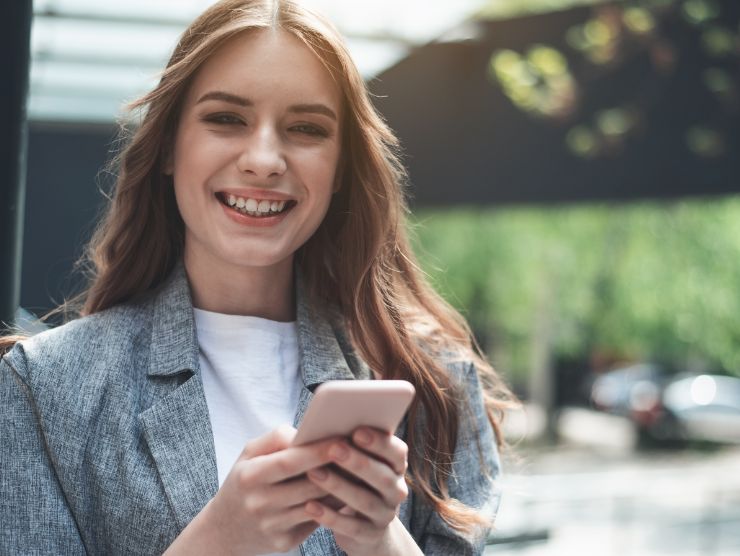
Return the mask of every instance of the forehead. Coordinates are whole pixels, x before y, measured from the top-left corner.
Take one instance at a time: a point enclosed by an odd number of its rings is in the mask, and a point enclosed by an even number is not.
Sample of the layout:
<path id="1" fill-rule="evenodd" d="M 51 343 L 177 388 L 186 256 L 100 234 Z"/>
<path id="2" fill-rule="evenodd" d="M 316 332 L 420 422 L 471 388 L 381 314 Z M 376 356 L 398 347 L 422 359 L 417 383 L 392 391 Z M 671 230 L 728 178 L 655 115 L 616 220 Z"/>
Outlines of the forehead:
<path id="1" fill-rule="evenodd" d="M 339 88 L 332 76 L 317 55 L 295 36 L 281 29 L 260 29 L 247 31 L 229 40 L 217 49 L 213 54 L 198 70 L 189 91 L 189 103 L 195 102 L 202 94 L 214 90 L 220 90 L 246 97 L 255 102 L 286 100 L 309 103 L 322 102 L 338 109 L 340 102 Z"/>

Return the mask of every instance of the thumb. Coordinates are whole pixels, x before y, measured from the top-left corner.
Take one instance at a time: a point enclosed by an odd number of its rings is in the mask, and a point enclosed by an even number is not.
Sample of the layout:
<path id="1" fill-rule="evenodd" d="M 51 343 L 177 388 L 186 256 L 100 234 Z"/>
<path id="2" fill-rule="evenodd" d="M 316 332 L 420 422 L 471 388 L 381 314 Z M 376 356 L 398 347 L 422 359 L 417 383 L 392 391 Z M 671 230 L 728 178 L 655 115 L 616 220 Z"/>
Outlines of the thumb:
<path id="1" fill-rule="evenodd" d="M 291 445 L 293 439 L 297 432 L 294 427 L 287 425 L 281 425 L 275 429 L 247 443 L 238 459 L 248 459 L 281 451 Z"/>

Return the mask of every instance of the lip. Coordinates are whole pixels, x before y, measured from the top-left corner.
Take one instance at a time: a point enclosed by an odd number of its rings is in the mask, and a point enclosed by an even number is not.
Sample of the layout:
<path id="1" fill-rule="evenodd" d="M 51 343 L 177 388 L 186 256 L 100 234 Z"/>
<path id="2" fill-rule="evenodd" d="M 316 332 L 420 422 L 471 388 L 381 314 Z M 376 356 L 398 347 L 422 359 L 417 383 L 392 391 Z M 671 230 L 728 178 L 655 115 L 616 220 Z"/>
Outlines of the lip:
<path id="1" fill-rule="evenodd" d="M 241 197 L 245 199 L 250 198 L 257 200 L 284 201 L 296 201 L 296 197 L 281 192 L 267 189 L 253 188 L 234 188 L 232 189 L 224 189 L 217 191 L 216 195 L 223 195 L 227 197 L 230 195 L 234 195 L 236 197 Z"/>

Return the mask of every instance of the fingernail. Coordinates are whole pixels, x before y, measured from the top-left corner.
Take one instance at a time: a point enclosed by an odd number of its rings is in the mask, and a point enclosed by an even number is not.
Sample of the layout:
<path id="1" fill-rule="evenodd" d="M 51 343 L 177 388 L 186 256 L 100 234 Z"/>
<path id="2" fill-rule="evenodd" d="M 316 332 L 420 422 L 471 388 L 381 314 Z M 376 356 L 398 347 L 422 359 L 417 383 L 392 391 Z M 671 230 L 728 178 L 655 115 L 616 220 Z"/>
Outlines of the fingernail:
<path id="1" fill-rule="evenodd" d="M 312 501 L 307 503 L 305 507 L 306 512 L 310 515 L 315 516 L 320 516 L 323 512 L 323 508 L 317 503 Z"/>
<path id="2" fill-rule="evenodd" d="M 319 468 L 309 471 L 308 473 L 310 477 L 316 480 L 322 481 L 326 479 L 328 475 L 328 473 L 323 469 Z"/>
<path id="3" fill-rule="evenodd" d="M 331 447 L 329 451 L 329 456 L 333 459 L 339 461 L 345 460 L 349 456 L 349 452 L 347 448 L 340 444 L 338 444 Z"/>
<path id="4" fill-rule="evenodd" d="M 359 430 L 355 433 L 354 438 L 357 443 L 365 446 L 369 445 L 372 441 L 372 435 L 368 431 L 364 430 Z"/>

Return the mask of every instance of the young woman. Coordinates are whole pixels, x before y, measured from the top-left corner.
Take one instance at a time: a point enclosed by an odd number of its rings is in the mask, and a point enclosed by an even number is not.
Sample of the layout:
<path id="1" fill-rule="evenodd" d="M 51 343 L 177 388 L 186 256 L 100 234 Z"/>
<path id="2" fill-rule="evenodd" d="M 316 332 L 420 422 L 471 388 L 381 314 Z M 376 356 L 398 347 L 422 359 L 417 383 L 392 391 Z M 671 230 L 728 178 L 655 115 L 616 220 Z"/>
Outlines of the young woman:
<path id="1" fill-rule="evenodd" d="M 373 108 L 364 85 L 337 32 L 323 20 L 288 0 L 225 0 L 212 6 L 185 31 L 156 88 L 136 104 L 142 119 L 121 154 L 113 200 L 88 250 L 91 276 L 80 318 L 29 339 L 4 338 L 0 377 L 0 517 L 1 553 L 182 554 L 439 554 L 479 554 L 498 501 L 498 419 L 508 393 L 488 364 L 476 353 L 466 323 L 431 290 L 415 263 L 405 234 L 404 173 L 395 153 L 396 139 Z M 396 436 L 361 427 L 348 439 L 331 439 L 296 448 L 291 441 L 298 425 L 316 386 L 328 380 L 399 379 L 411 381 L 418 396 Z"/>

